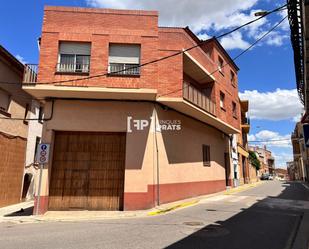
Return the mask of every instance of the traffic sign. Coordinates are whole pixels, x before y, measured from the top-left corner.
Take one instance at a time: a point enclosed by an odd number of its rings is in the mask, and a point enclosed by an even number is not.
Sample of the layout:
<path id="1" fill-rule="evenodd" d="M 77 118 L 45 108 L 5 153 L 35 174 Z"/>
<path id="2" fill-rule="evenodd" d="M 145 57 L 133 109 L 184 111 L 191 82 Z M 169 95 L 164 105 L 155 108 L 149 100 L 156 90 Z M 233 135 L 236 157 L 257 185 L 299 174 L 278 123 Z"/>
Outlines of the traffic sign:
<path id="1" fill-rule="evenodd" d="M 50 144 L 40 144 L 38 145 L 37 154 L 37 162 L 40 164 L 44 164 L 48 163 L 49 158 L 49 154 Z"/>
<path id="2" fill-rule="evenodd" d="M 305 145 L 308 149 L 309 147 L 309 124 L 303 124 L 303 128 L 304 138 Z"/>

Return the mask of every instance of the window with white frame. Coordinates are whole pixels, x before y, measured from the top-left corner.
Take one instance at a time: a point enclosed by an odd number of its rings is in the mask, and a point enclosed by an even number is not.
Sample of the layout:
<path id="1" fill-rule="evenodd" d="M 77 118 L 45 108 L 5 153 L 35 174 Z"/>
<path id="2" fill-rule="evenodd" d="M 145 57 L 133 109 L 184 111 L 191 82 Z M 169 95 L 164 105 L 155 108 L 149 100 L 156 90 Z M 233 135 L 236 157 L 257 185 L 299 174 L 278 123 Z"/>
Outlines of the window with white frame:
<path id="1" fill-rule="evenodd" d="M 220 106 L 223 110 L 225 107 L 225 94 L 222 92 L 220 92 Z"/>
<path id="2" fill-rule="evenodd" d="M 219 55 L 218 60 L 218 67 L 219 73 L 220 71 L 223 75 L 224 71 L 223 72 L 224 65 L 224 61 L 223 60 Z"/>
<path id="3" fill-rule="evenodd" d="M 141 51 L 140 45 L 130 44 L 110 44 L 109 47 L 109 64 L 108 71 L 110 74 L 123 75 L 140 75 L 140 49 Z"/>
<path id="4" fill-rule="evenodd" d="M 9 107 L 11 98 L 11 95 L 6 91 L 0 88 L 0 111 L 4 112 L 8 112 Z"/>
<path id="5" fill-rule="evenodd" d="M 59 49 L 59 55 L 58 59 L 57 72 L 70 73 L 89 73 L 90 67 L 91 44 L 89 43 L 66 42 L 60 42 Z"/>

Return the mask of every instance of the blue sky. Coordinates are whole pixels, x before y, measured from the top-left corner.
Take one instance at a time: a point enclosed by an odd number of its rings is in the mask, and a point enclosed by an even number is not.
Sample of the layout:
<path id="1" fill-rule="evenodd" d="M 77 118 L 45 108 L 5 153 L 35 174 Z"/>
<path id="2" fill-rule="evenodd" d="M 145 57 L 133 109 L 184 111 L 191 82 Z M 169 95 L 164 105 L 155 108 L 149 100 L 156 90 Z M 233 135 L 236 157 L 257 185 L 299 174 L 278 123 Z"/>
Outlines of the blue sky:
<path id="1" fill-rule="evenodd" d="M 169 26 L 188 26 L 202 38 L 222 33 L 254 18 L 254 12 L 261 10 L 270 10 L 286 2 L 285 1 L 255 0 L 221 0 L 213 1 L 197 0 L 193 2 L 189 0 L 178 1 L 174 0 L 167 2 L 163 0 L 51 0 L 37 0 L 17 1 L 2 1 L 1 6 L 0 22 L 2 25 L 0 31 L 0 43 L 19 59 L 29 63 L 38 63 L 38 52 L 36 40 L 40 36 L 44 5 L 123 8 L 150 9 L 156 9 L 160 11 L 160 25 Z M 263 140 L 287 138 L 294 127 L 295 123 L 294 119 L 301 111 L 300 105 L 297 99 L 295 91 L 295 80 L 293 58 L 293 53 L 290 42 L 288 24 L 284 23 L 276 31 L 257 46 L 235 61 L 240 68 L 239 77 L 239 89 L 243 98 L 248 98 L 250 102 L 250 111 L 252 126 L 250 140 Z M 266 19 L 250 27 L 225 38 L 222 43 L 232 57 L 238 54 L 257 38 L 271 27 L 284 16 L 285 12 L 273 14 Z M 278 166 L 284 166 L 285 161 L 292 159 L 291 147 L 288 141 L 285 141 L 267 145 L 275 154 Z M 167 5 L 177 3 L 177 5 L 167 6 Z"/>

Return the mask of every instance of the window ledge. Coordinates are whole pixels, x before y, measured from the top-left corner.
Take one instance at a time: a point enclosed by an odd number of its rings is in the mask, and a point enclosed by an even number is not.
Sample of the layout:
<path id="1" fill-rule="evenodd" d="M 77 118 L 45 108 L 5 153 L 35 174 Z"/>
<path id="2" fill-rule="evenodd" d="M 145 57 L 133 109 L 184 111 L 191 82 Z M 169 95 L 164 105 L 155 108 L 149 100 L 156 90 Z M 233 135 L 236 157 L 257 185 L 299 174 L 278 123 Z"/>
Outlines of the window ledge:
<path id="1" fill-rule="evenodd" d="M 239 118 L 235 115 L 233 115 L 234 120 L 235 119 L 237 119 Z"/>
<path id="2" fill-rule="evenodd" d="M 222 111 L 223 110 L 225 113 L 226 111 L 226 109 L 224 107 L 220 107 Z"/>
<path id="3" fill-rule="evenodd" d="M 5 111 L 1 110 L 0 109 L 0 114 L 1 114 L 7 117 L 11 118 L 11 114 Z"/>
<path id="4" fill-rule="evenodd" d="M 77 75 L 88 76 L 89 74 L 89 72 L 59 72 L 57 71 L 56 70 L 55 75 Z"/>
<path id="5" fill-rule="evenodd" d="M 139 73 L 139 75 L 131 74 L 122 74 L 124 75 L 120 74 L 112 73 L 108 73 L 107 76 L 110 77 L 120 77 L 129 78 L 127 77 L 132 78 L 139 78 L 141 77 Z"/>

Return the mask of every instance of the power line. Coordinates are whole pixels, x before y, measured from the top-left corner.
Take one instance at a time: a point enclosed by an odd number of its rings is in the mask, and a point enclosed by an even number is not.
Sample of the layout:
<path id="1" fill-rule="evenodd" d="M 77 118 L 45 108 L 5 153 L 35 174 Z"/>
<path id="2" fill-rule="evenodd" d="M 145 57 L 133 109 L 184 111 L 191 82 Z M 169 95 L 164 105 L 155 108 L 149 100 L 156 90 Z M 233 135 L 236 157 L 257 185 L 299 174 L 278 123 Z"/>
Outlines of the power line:
<path id="1" fill-rule="evenodd" d="M 275 25 L 263 35 L 260 37 L 248 47 L 248 48 L 244 50 L 236 56 L 230 61 L 224 64 L 221 68 L 221 69 L 230 64 L 236 60 L 241 56 L 247 52 L 259 42 L 267 36 L 281 24 L 287 17 L 286 15 L 283 19 L 282 19 Z M 167 93 L 159 95 L 159 97 L 165 96 L 181 91 L 186 88 L 183 87 Z M 216 70 L 215 70 L 211 73 L 205 77 L 204 77 L 198 80 L 200 81 L 212 75 L 220 70 L 218 67 Z"/>
<path id="2" fill-rule="evenodd" d="M 291 141 L 291 139 L 289 138 L 285 138 L 287 139 L 280 139 L 266 140 L 259 140 L 261 141 L 256 140 L 252 141 L 247 141 L 250 143 L 258 143 L 273 142 L 287 141 Z"/>
<path id="3" fill-rule="evenodd" d="M 266 37 L 268 35 L 282 23 L 287 17 L 287 16 L 282 19 L 274 26 L 267 32 L 262 36 L 259 38 L 246 49 L 239 54 L 230 61 L 225 64 L 220 68 L 222 68 L 230 64 L 252 48 L 253 47 L 260 41 Z M 187 51 L 191 50 L 201 45 L 201 42 L 200 45 L 198 44 L 194 46 L 178 52 L 168 56 L 162 57 L 156 60 L 145 63 L 135 67 L 136 68 L 138 68 L 170 58 L 183 53 Z M 226 35 L 228 35 L 254 22 L 259 20 L 264 17 L 281 9 L 287 5 L 284 5 L 272 11 L 271 11 L 264 15 L 247 23 L 236 28 L 217 37 L 220 38 Z M 97 75 L 91 76 L 84 78 L 80 78 L 72 80 L 60 81 L 56 81 L 48 83 L 38 83 L 41 84 L 55 84 L 61 82 L 73 82 L 77 80 L 86 80 L 92 78 L 100 77 L 108 74 L 100 74 L 102 75 Z M 15 120 L 16 120 L 38 121 L 42 119 L 34 119 L 14 118 L 0 117 L 0 119 Z M 181 91 L 185 88 L 181 88 L 176 90 L 169 92 L 165 94 L 159 95 L 159 97 L 165 96 L 179 91 Z M 134 68 L 134 67 L 116 71 L 113 73 L 118 73 Z M 220 70 L 218 69 L 217 69 L 210 74 L 208 76 L 212 75 L 216 72 Z M 15 84 L 13 83 L 7 83 L 10 84 Z M 206 41 L 202 41 L 202 43 L 204 42 Z M 20 84 L 22 83 L 18 83 L 16 84 Z"/>
<path id="4" fill-rule="evenodd" d="M 208 40 L 204 40 L 191 47 L 167 56 L 162 57 L 158 59 L 154 60 L 135 66 L 120 70 L 116 71 L 112 73 L 106 73 L 94 75 L 86 77 L 80 77 L 80 78 L 64 80 L 47 82 L 35 83 L 38 84 L 61 84 L 62 86 L 66 86 L 60 83 L 62 83 L 73 82 L 85 80 L 102 77 L 110 74 L 114 75 L 113 74 L 117 75 L 118 74 L 129 70 L 136 69 L 155 63 L 171 58 L 189 51 L 202 45 L 207 42 L 208 42 Z M 267 12 L 263 15 L 244 24 L 220 35 L 212 37 L 218 39 L 219 39 L 230 34 L 243 28 L 253 23 L 258 21 L 263 18 L 273 13 L 284 10 L 284 8 L 288 5 L 286 4 Z M 71 85 L 67 85 L 73 87 L 75 87 Z"/>

